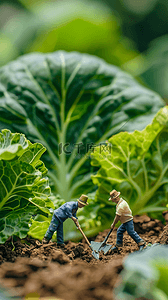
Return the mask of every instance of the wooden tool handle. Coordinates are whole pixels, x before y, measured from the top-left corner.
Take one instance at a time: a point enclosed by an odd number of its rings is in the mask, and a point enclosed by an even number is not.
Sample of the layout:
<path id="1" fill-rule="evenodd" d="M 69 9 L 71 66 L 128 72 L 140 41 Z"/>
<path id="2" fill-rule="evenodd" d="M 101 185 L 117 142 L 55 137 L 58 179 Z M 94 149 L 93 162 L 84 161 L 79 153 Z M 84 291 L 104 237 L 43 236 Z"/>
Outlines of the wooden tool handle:
<path id="1" fill-rule="evenodd" d="M 86 236 L 82 230 L 80 226 L 77 226 L 77 227 L 85 239 L 88 245 L 90 246 L 90 243 Z"/>

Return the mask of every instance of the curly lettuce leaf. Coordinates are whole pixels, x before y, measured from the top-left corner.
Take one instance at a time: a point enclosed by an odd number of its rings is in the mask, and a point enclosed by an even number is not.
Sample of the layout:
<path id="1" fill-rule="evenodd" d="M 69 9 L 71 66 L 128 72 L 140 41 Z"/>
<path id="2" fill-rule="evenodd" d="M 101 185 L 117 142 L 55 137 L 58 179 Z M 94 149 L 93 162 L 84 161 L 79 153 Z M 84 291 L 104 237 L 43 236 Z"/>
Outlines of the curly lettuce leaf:
<path id="1" fill-rule="evenodd" d="M 50 213 L 48 207 L 54 207 L 52 202 L 49 197 L 50 197 L 51 193 L 48 180 L 45 176 L 47 171 L 43 162 L 39 160 L 39 159 L 46 149 L 40 144 L 32 144 L 27 140 L 23 134 L 12 133 L 8 130 L 3 130 L 0 134 L 0 243 L 4 243 L 9 236 L 15 235 L 21 238 L 25 237 L 29 230 L 29 221 L 32 215 L 39 213 L 46 215 Z"/>
<path id="2" fill-rule="evenodd" d="M 108 205 L 109 192 L 113 189 L 120 191 L 122 196 L 127 200 L 134 214 L 153 213 L 159 213 L 166 209 L 166 205 L 168 201 L 168 138 L 168 107 L 164 106 L 156 115 L 152 123 L 147 126 L 144 130 L 140 131 L 135 130 L 133 133 L 123 132 L 113 136 L 109 140 L 109 144 L 105 145 L 107 147 L 101 154 L 98 146 L 92 154 L 92 165 L 99 167 L 97 174 L 92 176 L 93 183 L 99 186 L 96 196 L 100 202 L 104 203 L 104 206 Z M 110 144 L 111 154 L 107 150 Z M 114 210 L 111 208 L 111 214 L 114 215 Z"/>

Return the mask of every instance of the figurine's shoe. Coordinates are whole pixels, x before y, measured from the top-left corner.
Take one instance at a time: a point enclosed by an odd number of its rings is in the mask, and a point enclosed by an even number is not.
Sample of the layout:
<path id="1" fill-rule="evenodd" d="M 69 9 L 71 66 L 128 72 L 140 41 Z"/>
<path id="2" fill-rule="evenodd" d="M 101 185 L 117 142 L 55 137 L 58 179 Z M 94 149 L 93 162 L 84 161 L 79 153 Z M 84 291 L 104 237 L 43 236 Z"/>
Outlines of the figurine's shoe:
<path id="1" fill-rule="evenodd" d="M 144 244 L 139 246 L 139 249 L 140 251 L 143 250 L 146 244 L 145 242 Z"/>
<path id="2" fill-rule="evenodd" d="M 111 248 L 111 252 L 114 253 L 118 253 L 118 247 L 114 246 L 115 247 Z"/>
<path id="3" fill-rule="evenodd" d="M 48 244 L 50 240 L 44 237 L 42 241 L 43 244 Z"/>
<path id="4" fill-rule="evenodd" d="M 65 244 L 63 243 L 57 243 L 57 247 L 62 248 L 66 247 L 65 246 Z"/>

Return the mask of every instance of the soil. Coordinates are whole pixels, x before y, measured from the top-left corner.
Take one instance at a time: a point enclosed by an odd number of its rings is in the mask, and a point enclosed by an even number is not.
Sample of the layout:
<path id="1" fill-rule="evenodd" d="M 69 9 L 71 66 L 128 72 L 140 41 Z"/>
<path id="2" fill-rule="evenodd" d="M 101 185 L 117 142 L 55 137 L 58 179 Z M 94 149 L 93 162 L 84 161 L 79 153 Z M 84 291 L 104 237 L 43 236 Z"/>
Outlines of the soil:
<path id="1" fill-rule="evenodd" d="M 115 285 L 119 279 L 119 275 L 123 268 L 123 261 L 128 254 L 138 250 L 138 246 L 126 232 L 124 235 L 124 244 L 123 248 L 119 250 L 119 253 L 112 253 L 111 250 L 105 255 L 101 252 L 99 261 L 93 257 L 92 252 L 84 240 L 78 243 L 70 242 L 66 242 L 64 247 L 59 247 L 54 241 L 47 244 L 43 244 L 37 240 L 27 238 L 24 240 L 17 240 L 15 241 L 9 240 L 4 244 L 0 246 L 0 283 L 9 290 L 13 297 L 20 297 L 23 299 L 45 299 L 51 300 L 55 299 L 64 300 L 91 300 L 95 299 L 100 300 L 110 300 L 115 299 L 113 293 Z M 155 219 L 151 219 L 146 215 L 134 217 L 134 223 L 135 229 L 146 242 L 146 246 L 149 243 L 153 244 L 155 243 L 168 244 L 168 210 L 162 214 L 164 215 L 166 226 L 160 221 Z M 102 242 L 109 231 L 109 228 L 98 234 L 95 239 L 90 239 L 98 242 Z M 116 237 L 116 228 L 110 236 L 108 240 L 108 244 L 115 245 Z"/>

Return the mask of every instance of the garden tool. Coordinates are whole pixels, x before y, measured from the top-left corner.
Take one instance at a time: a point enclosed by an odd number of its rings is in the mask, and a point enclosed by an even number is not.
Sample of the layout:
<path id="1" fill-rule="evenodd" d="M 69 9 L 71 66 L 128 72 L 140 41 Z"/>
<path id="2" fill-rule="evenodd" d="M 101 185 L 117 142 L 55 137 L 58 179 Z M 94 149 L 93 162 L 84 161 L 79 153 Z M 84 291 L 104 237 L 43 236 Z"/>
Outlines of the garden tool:
<path id="1" fill-rule="evenodd" d="M 94 258 L 99 259 L 99 253 L 96 253 L 92 248 L 92 247 L 89 241 L 86 236 L 82 230 L 80 226 L 76 225 L 79 230 L 85 239 L 90 248 L 93 250 L 92 253 L 92 256 L 93 254 Z"/>
<path id="2" fill-rule="evenodd" d="M 109 232 L 102 243 L 98 242 L 91 241 L 91 247 L 97 254 L 99 251 L 103 251 L 105 255 L 108 251 L 109 251 L 112 246 L 113 245 L 107 244 L 106 243 L 107 241 L 110 234 L 111 234 L 112 230 L 111 228 Z"/>

